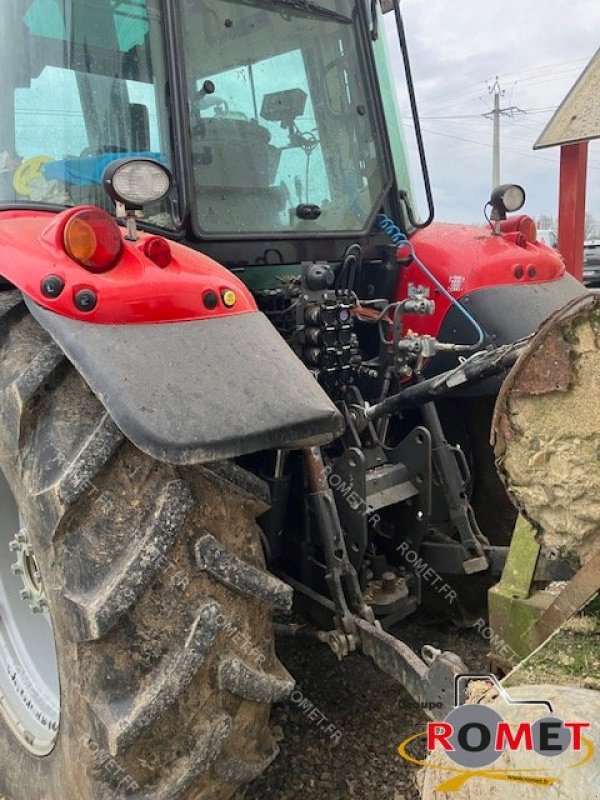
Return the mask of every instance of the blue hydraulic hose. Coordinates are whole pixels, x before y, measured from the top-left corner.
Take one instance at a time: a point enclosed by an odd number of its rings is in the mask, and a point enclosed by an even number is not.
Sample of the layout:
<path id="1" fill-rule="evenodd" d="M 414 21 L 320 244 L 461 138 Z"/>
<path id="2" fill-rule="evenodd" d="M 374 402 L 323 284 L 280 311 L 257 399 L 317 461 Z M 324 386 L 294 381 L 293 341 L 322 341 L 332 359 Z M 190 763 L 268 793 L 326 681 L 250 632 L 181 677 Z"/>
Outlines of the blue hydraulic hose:
<path id="1" fill-rule="evenodd" d="M 476 331 L 479 339 L 471 345 L 464 346 L 475 349 L 483 345 L 485 338 L 484 332 L 477 320 L 470 314 L 458 300 L 451 295 L 441 283 L 423 263 L 416 254 L 412 243 L 390 217 L 384 214 L 380 214 L 377 218 L 377 224 L 390 238 L 395 245 L 405 247 L 409 250 L 411 258 L 427 277 L 462 315 L 463 315 Z"/>

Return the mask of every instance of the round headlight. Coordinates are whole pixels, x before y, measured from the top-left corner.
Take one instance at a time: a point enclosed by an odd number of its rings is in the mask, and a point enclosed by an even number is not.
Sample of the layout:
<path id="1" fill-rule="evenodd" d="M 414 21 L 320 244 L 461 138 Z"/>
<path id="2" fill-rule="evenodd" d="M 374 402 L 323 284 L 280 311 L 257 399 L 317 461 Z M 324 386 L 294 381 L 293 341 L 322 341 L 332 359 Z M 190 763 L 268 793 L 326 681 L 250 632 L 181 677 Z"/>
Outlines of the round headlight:
<path id="1" fill-rule="evenodd" d="M 514 212 L 522 208 L 525 202 L 525 191 L 520 185 L 509 185 L 505 191 L 502 199 L 505 207 L 508 212 Z"/>
<path id="2" fill-rule="evenodd" d="M 491 200 L 491 205 L 497 208 L 500 212 L 509 213 L 517 211 L 523 207 L 526 197 L 524 189 L 520 186 L 515 184 L 503 184 L 495 188 L 492 193 Z"/>
<path id="3" fill-rule="evenodd" d="M 141 208 L 146 205 L 158 202 L 169 193 L 171 186 L 171 173 L 164 165 L 157 161 L 150 159 L 122 159 L 111 163 L 105 170 L 103 177 L 103 184 L 106 192 L 113 200 L 130 208 Z"/>

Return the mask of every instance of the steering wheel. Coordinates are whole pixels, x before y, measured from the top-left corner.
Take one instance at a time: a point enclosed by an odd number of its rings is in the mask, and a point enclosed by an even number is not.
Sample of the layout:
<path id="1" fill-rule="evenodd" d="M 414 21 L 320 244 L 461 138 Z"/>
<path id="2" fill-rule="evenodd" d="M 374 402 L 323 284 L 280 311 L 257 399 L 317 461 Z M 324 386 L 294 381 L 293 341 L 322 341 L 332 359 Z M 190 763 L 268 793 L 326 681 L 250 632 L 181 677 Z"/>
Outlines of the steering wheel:
<path id="1" fill-rule="evenodd" d="M 204 96 L 197 98 L 196 103 L 197 108 L 201 111 L 206 110 L 215 106 L 223 106 L 225 115 L 229 113 L 229 103 L 223 98 L 214 94 L 208 94 Z"/>

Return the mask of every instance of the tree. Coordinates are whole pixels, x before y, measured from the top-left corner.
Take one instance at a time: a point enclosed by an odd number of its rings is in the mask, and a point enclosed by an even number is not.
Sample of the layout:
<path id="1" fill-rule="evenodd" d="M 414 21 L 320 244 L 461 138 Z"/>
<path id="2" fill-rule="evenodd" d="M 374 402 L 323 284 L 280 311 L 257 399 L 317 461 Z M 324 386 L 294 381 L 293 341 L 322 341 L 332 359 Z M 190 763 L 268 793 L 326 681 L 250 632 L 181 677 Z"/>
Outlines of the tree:
<path id="1" fill-rule="evenodd" d="M 545 230 L 557 230 L 557 220 L 553 217 L 547 214 L 541 214 L 538 219 L 537 225 L 538 229 Z"/>
<path id="2" fill-rule="evenodd" d="M 586 213 L 585 220 L 585 231 L 584 236 L 586 240 L 589 239 L 600 238 L 600 223 L 597 218 L 590 213 Z"/>

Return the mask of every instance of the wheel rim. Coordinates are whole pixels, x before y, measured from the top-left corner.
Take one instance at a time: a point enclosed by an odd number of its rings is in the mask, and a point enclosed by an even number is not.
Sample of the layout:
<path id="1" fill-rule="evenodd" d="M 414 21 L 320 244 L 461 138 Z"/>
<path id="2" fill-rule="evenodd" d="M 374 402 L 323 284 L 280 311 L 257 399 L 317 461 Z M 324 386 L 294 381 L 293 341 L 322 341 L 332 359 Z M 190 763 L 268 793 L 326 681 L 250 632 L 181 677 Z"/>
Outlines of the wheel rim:
<path id="1" fill-rule="evenodd" d="M 54 634 L 45 596 L 43 581 L 17 504 L 4 475 L 0 469 L 0 713 L 13 733 L 27 750 L 38 756 L 45 756 L 53 749 L 58 732 L 60 715 L 60 695 L 58 667 Z"/>

